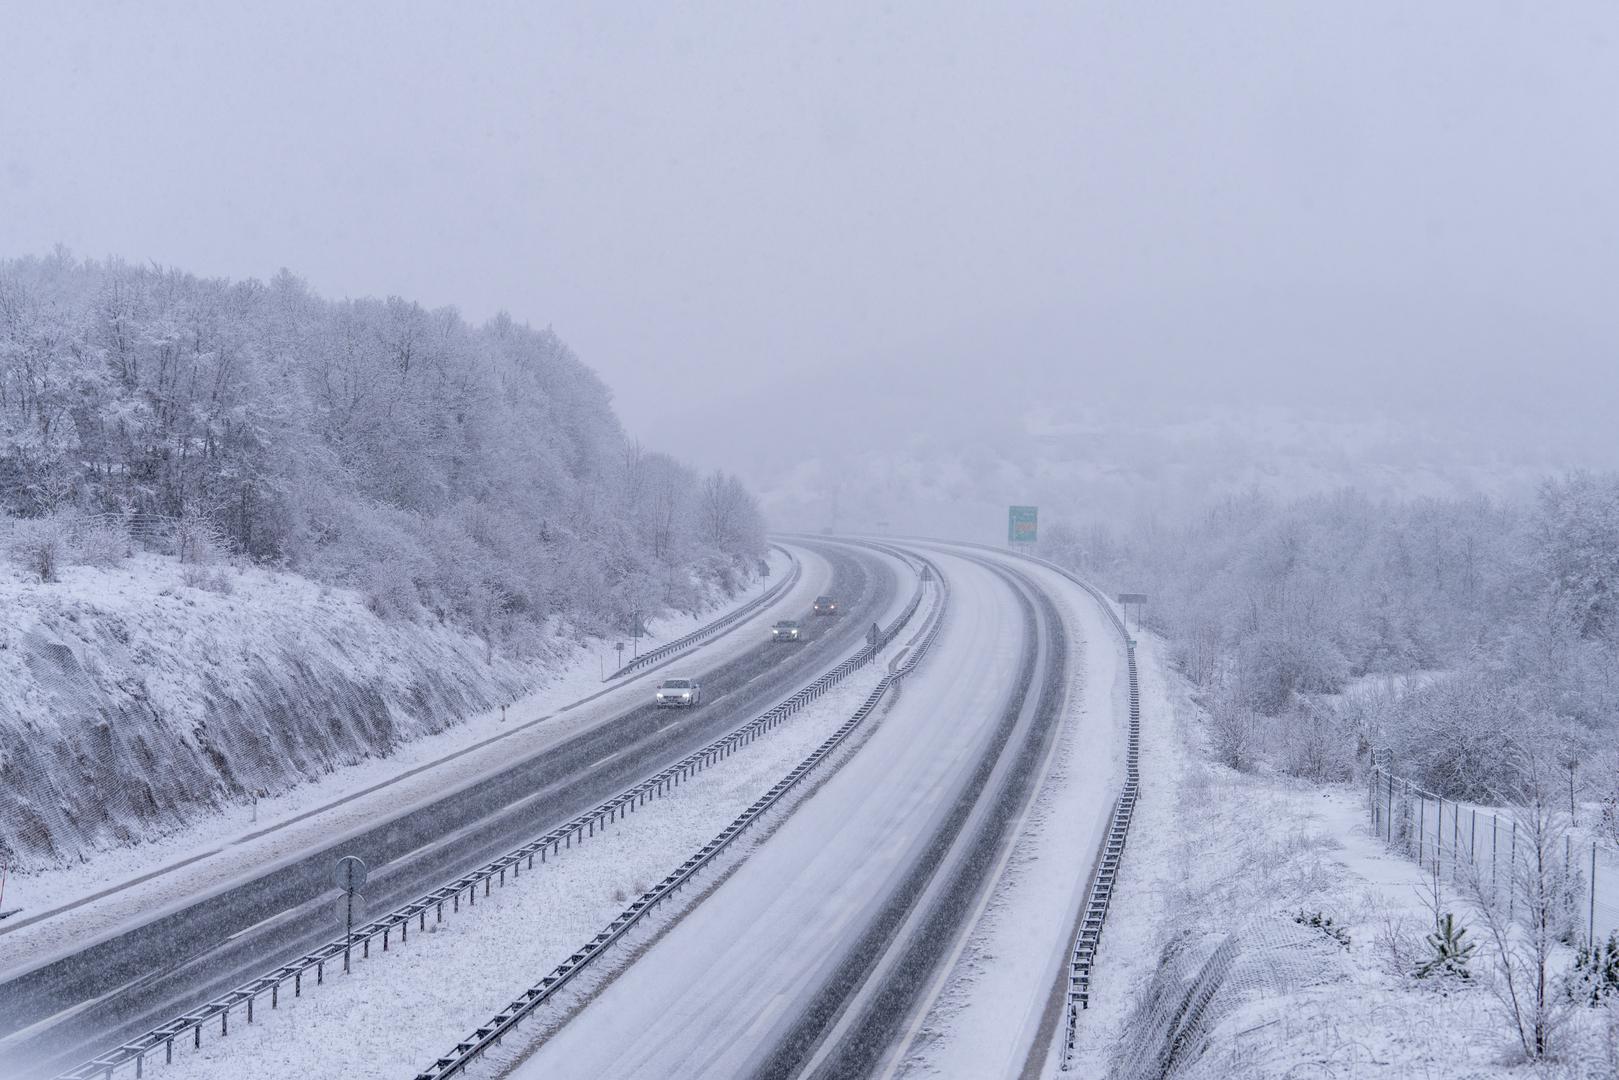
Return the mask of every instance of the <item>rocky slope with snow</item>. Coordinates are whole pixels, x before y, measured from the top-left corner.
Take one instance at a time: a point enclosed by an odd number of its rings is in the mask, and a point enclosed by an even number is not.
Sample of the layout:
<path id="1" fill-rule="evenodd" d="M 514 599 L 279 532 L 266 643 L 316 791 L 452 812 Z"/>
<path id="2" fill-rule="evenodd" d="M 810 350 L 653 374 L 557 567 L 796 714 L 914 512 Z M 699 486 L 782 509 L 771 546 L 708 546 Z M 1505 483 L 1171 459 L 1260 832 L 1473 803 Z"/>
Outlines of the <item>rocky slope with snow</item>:
<path id="1" fill-rule="evenodd" d="M 219 570 L 210 590 L 186 585 L 182 567 L 171 558 L 142 554 L 115 568 L 67 567 L 58 583 L 42 584 L 0 563 L 0 847 L 14 867 L 35 868 L 85 859 L 96 850 L 171 831 L 211 808 L 286 788 L 454 723 L 458 717 L 509 700 L 543 678 L 551 656 L 518 661 L 489 653 L 480 639 L 435 623 L 382 620 L 353 591 L 324 587 L 295 575 L 248 568 Z"/>

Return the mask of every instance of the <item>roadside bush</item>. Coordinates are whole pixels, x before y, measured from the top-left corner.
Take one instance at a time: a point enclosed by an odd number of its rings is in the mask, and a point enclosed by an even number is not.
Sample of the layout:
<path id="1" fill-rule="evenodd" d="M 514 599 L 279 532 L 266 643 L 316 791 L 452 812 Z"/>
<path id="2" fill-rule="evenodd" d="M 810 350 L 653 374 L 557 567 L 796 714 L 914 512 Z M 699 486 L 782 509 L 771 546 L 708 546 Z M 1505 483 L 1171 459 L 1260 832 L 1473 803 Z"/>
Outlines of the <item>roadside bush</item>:
<path id="1" fill-rule="evenodd" d="M 189 507 L 176 521 L 176 541 L 181 564 L 208 565 L 229 553 L 229 543 L 224 531 L 211 515 Z"/>
<path id="2" fill-rule="evenodd" d="M 1218 762 L 1239 771 L 1252 771 L 1257 765 L 1259 750 L 1258 720 L 1254 712 L 1236 694 L 1222 693 L 1215 698 L 1208 710 L 1207 724 L 1212 752 Z"/>
<path id="3" fill-rule="evenodd" d="M 1517 756 L 1536 740 L 1542 724 L 1526 709 L 1519 689 L 1491 672 L 1467 671 L 1439 679 L 1404 696 L 1397 707 L 1398 718 L 1389 734 L 1401 770 L 1416 783 L 1446 798 L 1477 802 L 1509 801 L 1518 791 L 1521 779 Z"/>
<path id="4" fill-rule="evenodd" d="M 1605 942 L 1583 942 L 1576 948 L 1574 961 L 1567 986 L 1572 1001 L 1595 1008 L 1608 1004 L 1619 1006 L 1619 931 L 1610 935 Z"/>
<path id="5" fill-rule="evenodd" d="M 30 519 L 15 519 L 11 521 L 6 546 L 11 559 L 43 584 L 58 581 L 60 568 L 67 564 L 70 548 L 70 533 L 67 518 L 60 516 Z"/>
<path id="6" fill-rule="evenodd" d="M 131 544 L 128 532 L 120 525 L 110 522 L 98 522 L 80 531 L 73 542 L 72 555 L 74 561 L 81 564 L 105 568 L 119 565 L 131 552 Z"/>
<path id="7" fill-rule="evenodd" d="M 1317 782 L 1345 781 L 1353 776 L 1356 758 L 1356 733 L 1334 710 L 1305 705 L 1276 721 L 1280 769 L 1289 775 Z"/>
<path id="8" fill-rule="evenodd" d="M 1619 846 L 1619 778 L 1616 778 L 1614 788 L 1604 798 L 1599 809 L 1598 832 L 1611 844 Z"/>
<path id="9" fill-rule="evenodd" d="M 181 568 L 181 582 L 188 587 L 228 596 L 234 592 L 234 584 L 223 567 L 206 567 L 194 565 L 186 565 Z"/>
<path id="10" fill-rule="evenodd" d="M 1348 931 L 1331 916 L 1319 911 L 1311 912 L 1300 910 L 1294 915 L 1293 922 L 1319 931 L 1339 945 L 1346 948 L 1350 946 L 1351 940 Z"/>

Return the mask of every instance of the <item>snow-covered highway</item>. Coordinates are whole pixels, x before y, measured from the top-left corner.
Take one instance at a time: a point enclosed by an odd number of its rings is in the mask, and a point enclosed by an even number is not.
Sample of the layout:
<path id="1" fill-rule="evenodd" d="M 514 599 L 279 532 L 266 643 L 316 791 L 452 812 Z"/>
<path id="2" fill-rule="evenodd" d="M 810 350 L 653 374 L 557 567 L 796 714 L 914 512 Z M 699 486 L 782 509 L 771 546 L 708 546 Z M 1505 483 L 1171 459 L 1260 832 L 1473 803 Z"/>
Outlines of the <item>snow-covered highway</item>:
<path id="1" fill-rule="evenodd" d="M 1060 988 L 1056 980 L 1116 775 L 1118 665 L 1089 598 L 1062 580 L 1009 559 L 930 551 L 952 584 L 952 611 L 934 651 L 856 754 L 696 908 L 557 1031 L 537 1030 L 532 1053 L 510 1070 L 492 1062 L 490 1072 L 524 1079 L 599 1077 L 855 1076 L 903 1070 L 919 1060 L 912 1051 L 919 1031 L 936 1041 L 958 1022 L 1004 1033 L 989 1053 L 962 1056 L 951 1075 L 1013 1075 L 1042 1061 Z M 1015 977 L 980 981 L 963 956 L 992 939 Z M 1076 731 L 1088 740 L 1086 768 L 1070 768 Z M 1058 822 L 1030 807 L 1055 803 L 1078 816 Z M 1025 933 L 1009 940 L 1004 915 L 1014 910 Z"/>
<path id="2" fill-rule="evenodd" d="M 705 707 L 672 714 L 623 700 L 645 690 L 624 686 L 563 715 L 541 748 L 431 797 L 399 802 L 392 819 L 293 850 L 277 865 L 306 873 L 308 893 L 232 928 L 209 920 L 212 903 L 241 919 L 245 886 L 229 886 L 91 946 L 122 962 L 126 980 L 99 996 L 82 992 L 89 969 L 78 956 L 34 968 L 35 986 L 60 978 L 61 1006 L 28 1027 L 24 1008 L 0 1043 L 0 1062 L 24 1076 L 49 1077 L 332 938 L 331 892 L 322 875 L 333 853 L 359 850 L 371 857 L 370 915 L 398 906 L 515 847 L 750 718 L 859 647 L 865 628 L 892 620 L 915 594 L 933 598 L 879 658 L 899 665 L 942 611 L 932 648 L 850 740 L 723 860 L 553 1001 L 454 1067 L 469 1076 L 1041 1076 L 1058 1036 L 1067 949 L 1122 761 L 1122 663 L 1097 602 L 1062 576 L 1004 552 L 910 541 L 894 549 L 818 539 L 797 542 L 807 589 L 837 592 L 852 608 L 844 619 L 805 620 L 813 643 L 803 648 L 713 646 L 682 662 L 704 673 Z M 477 915 L 412 923 L 409 946 L 365 961 L 352 976 L 260 1013 L 256 1025 L 214 1017 L 198 1051 L 173 1052 L 175 1080 L 297 1074 L 338 1065 L 355 1076 L 405 1076 L 426 1066 L 552 967 L 569 959 L 634 895 L 678 865 L 845 718 L 880 673 L 873 670 L 682 788 L 491 900 L 480 892 Z M 198 939 L 173 938 L 174 954 L 142 971 L 138 960 L 191 926 Z M 171 1054 L 162 1039 L 144 1055 L 148 1076 Z M 950 595 L 916 584 L 936 571 Z M 261 872 L 246 888 L 267 890 L 274 878 Z"/>
<path id="3" fill-rule="evenodd" d="M 10 1075 L 49 1075 L 332 936 L 327 873 L 334 853 L 361 852 L 376 870 L 367 891 L 374 911 L 409 899 L 515 845 L 728 729 L 832 664 L 860 640 L 864 628 L 891 610 L 899 593 L 891 560 L 830 547 L 806 560 L 826 567 L 825 577 L 806 572 L 807 588 L 839 593 L 851 607 L 847 618 L 812 622 L 808 645 L 790 649 L 738 644 L 735 634 L 723 646 L 707 646 L 689 660 L 690 669 L 704 673 L 706 703 L 694 713 L 661 713 L 643 703 L 647 684 L 639 681 L 581 709 L 553 727 L 564 736 L 532 741 L 517 753 L 511 745 L 498 748 L 500 768 L 468 778 L 459 768 L 453 778 L 423 776 L 414 798 L 401 791 L 379 816 L 376 804 L 344 806 L 347 821 L 368 808 L 372 816 L 347 829 L 316 819 L 314 842 L 287 842 L 239 883 L 203 876 L 197 892 L 171 910 L 149 905 L 126 926 L 74 943 L 67 955 L 20 968 L 0 988 L 0 1058 Z M 16 933 L 8 958 L 60 946 L 86 931 L 65 919 L 54 927 L 49 919 Z M 88 918 L 102 913 L 90 908 L 74 915 Z"/>

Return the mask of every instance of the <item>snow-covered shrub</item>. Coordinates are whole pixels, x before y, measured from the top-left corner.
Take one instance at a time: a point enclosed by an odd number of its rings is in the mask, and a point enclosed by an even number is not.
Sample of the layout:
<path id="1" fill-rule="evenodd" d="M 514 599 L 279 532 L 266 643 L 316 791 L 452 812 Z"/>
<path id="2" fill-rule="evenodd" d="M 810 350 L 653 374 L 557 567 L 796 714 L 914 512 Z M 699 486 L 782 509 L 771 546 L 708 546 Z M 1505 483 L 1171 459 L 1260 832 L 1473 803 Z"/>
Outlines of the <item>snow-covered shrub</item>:
<path id="1" fill-rule="evenodd" d="M 1373 933 L 1372 942 L 1374 953 L 1381 967 L 1390 975 L 1408 977 L 1414 974 L 1420 961 L 1424 939 L 1417 920 L 1390 912 L 1385 909 L 1380 914 Z"/>
<path id="2" fill-rule="evenodd" d="M 234 590 L 234 585 L 225 568 L 218 566 L 204 566 L 192 564 L 181 567 L 181 583 L 192 588 L 229 596 Z"/>
<path id="3" fill-rule="evenodd" d="M 1207 728 L 1209 733 L 1210 747 L 1216 760 L 1229 767 L 1241 771 L 1251 771 L 1257 763 L 1260 746 L 1258 719 L 1251 708 L 1236 695 L 1227 693 L 1217 696 L 1208 710 Z"/>
<path id="4" fill-rule="evenodd" d="M 1469 671 L 1438 679 L 1403 697 L 1389 736 L 1400 770 L 1417 784 L 1446 798 L 1486 803 L 1514 798 L 1520 793 L 1519 756 L 1536 741 L 1544 723 L 1532 713 L 1523 693 L 1494 672 Z"/>
<path id="5" fill-rule="evenodd" d="M 1539 1062 L 1553 1055 L 1560 1034 L 1574 1006 L 1568 995 L 1560 990 L 1556 967 L 1560 946 L 1558 938 L 1563 906 L 1563 853 L 1567 829 L 1566 819 L 1554 808 L 1554 794 L 1542 761 L 1529 754 L 1522 763 L 1522 784 L 1526 800 L 1514 810 L 1515 854 L 1506 888 L 1497 888 L 1482 862 L 1464 862 L 1459 866 L 1467 896 L 1482 922 L 1486 950 L 1494 978 L 1489 982 L 1504 1021 L 1526 1059 Z"/>
<path id="6" fill-rule="evenodd" d="M 54 515 L 49 517 L 26 519 L 12 519 L 7 530 L 7 547 L 10 558 L 28 574 L 43 583 L 57 582 L 60 569 L 68 562 L 71 549 L 71 531 L 67 517 Z"/>
<path id="7" fill-rule="evenodd" d="M 1581 942 L 1576 948 L 1574 961 L 1567 986 L 1567 991 L 1573 1000 L 1580 1004 L 1595 1007 L 1611 1004 L 1619 1006 L 1619 931 L 1609 935 L 1605 942 Z"/>
<path id="8" fill-rule="evenodd" d="M 1324 935 L 1345 948 L 1350 947 L 1351 939 L 1347 930 L 1331 916 L 1320 911 L 1312 912 L 1300 910 L 1292 917 L 1295 923 L 1320 931 Z"/>
<path id="9" fill-rule="evenodd" d="M 1605 797 L 1599 811 L 1598 828 L 1601 834 L 1610 844 L 1619 845 L 1619 790 Z"/>
<path id="10" fill-rule="evenodd" d="M 1357 753 L 1356 734 L 1334 709 L 1305 705 L 1274 722 L 1280 769 L 1287 774 L 1318 782 L 1344 781 L 1353 776 Z"/>
<path id="11" fill-rule="evenodd" d="M 180 561 L 184 564 L 203 566 L 212 564 L 229 553 L 229 542 L 223 529 L 212 515 L 194 508 L 187 508 L 175 521 L 175 537 Z"/>
<path id="12" fill-rule="evenodd" d="M 76 532 L 72 546 L 72 559 L 77 563 L 104 568 L 116 566 L 131 554 L 131 541 L 128 531 L 115 521 L 107 520 L 95 520 Z"/>

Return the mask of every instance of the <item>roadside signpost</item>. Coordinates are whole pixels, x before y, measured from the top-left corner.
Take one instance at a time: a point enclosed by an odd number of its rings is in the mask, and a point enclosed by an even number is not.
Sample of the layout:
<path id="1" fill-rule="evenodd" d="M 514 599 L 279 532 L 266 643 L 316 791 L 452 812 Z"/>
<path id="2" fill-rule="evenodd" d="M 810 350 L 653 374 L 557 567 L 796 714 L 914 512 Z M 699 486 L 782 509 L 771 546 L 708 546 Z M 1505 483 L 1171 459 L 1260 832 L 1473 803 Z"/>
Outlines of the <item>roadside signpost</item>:
<path id="1" fill-rule="evenodd" d="M 1034 545 L 1037 541 L 1037 524 L 1038 508 L 1033 506 L 1014 506 L 1009 507 L 1008 526 L 1008 537 L 1009 545 L 1026 544 Z"/>
<path id="2" fill-rule="evenodd" d="M 1130 604 L 1135 604 L 1137 608 L 1136 615 L 1137 629 L 1141 627 L 1141 610 L 1148 602 L 1147 594 L 1137 593 L 1118 593 L 1117 600 L 1124 608 L 1125 619 L 1128 626 Z"/>
<path id="3" fill-rule="evenodd" d="M 344 972 L 349 974 L 354 919 L 356 914 L 363 912 L 364 899 L 359 892 L 367 880 L 368 870 L 364 861 L 355 856 L 344 856 L 334 865 L 333 882 L 344 893 L 339 902 L 339 911 L 343 918 L 345 927 Z"/>

